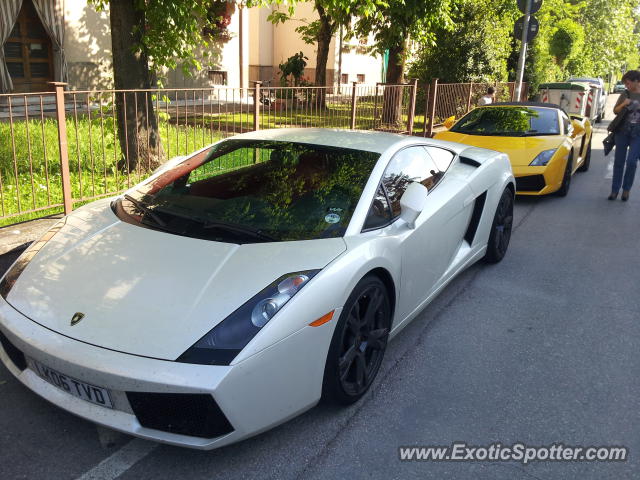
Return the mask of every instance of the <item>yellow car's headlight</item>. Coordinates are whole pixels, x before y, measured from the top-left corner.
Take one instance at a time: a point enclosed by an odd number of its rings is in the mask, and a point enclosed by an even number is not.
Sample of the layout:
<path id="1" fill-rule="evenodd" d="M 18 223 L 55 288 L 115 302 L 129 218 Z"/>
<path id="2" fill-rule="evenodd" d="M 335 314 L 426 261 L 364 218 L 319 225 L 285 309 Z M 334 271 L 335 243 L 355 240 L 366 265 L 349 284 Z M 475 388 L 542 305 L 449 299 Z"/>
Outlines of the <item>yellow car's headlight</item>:
<path id="1" fill-rule="evenodd" d="M 553 156 L 558 149 L 551 149 L 540 152 L 529 165 L 532 166 L 546 166 Z"/>

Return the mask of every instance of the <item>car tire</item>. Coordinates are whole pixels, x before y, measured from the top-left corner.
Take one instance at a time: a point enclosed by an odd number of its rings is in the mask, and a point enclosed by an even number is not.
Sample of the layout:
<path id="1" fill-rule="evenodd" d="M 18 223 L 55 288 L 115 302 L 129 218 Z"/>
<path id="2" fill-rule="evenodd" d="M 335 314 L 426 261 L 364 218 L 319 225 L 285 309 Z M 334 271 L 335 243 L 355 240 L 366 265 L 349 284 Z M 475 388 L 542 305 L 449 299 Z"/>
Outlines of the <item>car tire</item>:
<path id="1" fill-rule="evenodd" d="M 497 205 L 492 224 L 485 256 L 484 261 L 488 263 L 498 263 L 504 258 L 509 244 L 513 223 L 514 195 L 513 191 L 509 188 L 505 188 Z"/>
<path id="2" fill-rule="evenodd" d="M 567 164 L 564 171 L 562 183 L 560 187 L 557 191 L 557 195 L 561 197 L 565 197 L 568 193 L 570 188 L 572 174 L 572 170 L 573 158 L 569 157 Z"/>
<path id="3" fill-rule="evenodd" d="M 335 329 L 328 352 L 323 381 L 322 400 L 328 403 L 342 405 L 349 405 L 360 399 L 369 389 L 379 370 L 386 349 L 391 323 L 391 304 L 386 286 L 378 276 L 366 275 L 355 287 L 346 302 Z"/>
<path id="4" fill-rule="evenodd" d="M 591 150 L 591 139 L 590 139 L 585 156 L 583 163 L 578 169 L 579 172 L 584 172 L 588 171 L 590 166 Z"/>

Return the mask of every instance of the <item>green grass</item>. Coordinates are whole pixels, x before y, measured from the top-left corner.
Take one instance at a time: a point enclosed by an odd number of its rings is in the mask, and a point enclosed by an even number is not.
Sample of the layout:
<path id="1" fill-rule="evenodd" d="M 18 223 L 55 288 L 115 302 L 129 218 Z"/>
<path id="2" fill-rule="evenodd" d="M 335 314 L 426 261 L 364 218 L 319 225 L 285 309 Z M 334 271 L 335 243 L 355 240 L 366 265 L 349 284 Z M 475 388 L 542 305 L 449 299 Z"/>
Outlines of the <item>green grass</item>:
<path id="1" fill-rule="evenodd" d="M 50 119 L 43 120 L 14 121 L 12 125 L 4 122 L 0 124 L 0 226 L 60 212 L 62 207 L 49 208 L 42 211 L 20 214 L 26 210 L 38 209 L 63 203 L 57 121 Z M 90 199 L 116 193 L 142 180 L 149 172 L 148 167 L 126 176 L 115 167 L 122 156 L 112 119 L 93 120 L 79 119 L 77 123 L 72 118 L 67 124 L 67 137 L 71 188 L 75 207 Z M 166 158 L 183 155 L 203 147 L 222 138 L 222 134 L 198 127 L 186 126 L 176 126 L 163 122 L 159 129 Z"/>
<path id="2" fill-rule="evenodd" d="M 338 104 L 328 103 L 326 110 L 312 106 L 294 108 L 275 105 L 269 107 L 262 105 L 260 115 L 260 129 L 291 127 L 350 128 L 351 118 L 351 106 L 347 104 Z M 365 130 L 375 129 L 388 130 L 393 129 L 405 131 L 408 119 L 407 114 L 402 114 L 400 126 L 392 128 L 381 124 L 380 119 L 382 108 L 380 103 L 359 101 L 357 104 L 355 128 Z M 237 112 L 200 116 L 194 121 L 207 128 L 228 128 L 234 132 L 253 128 L 253 115 L 245 112 Z M 424 131 L 424 115 L 416 115 L 414 119 L 414 130 L 418 135 Z"/>

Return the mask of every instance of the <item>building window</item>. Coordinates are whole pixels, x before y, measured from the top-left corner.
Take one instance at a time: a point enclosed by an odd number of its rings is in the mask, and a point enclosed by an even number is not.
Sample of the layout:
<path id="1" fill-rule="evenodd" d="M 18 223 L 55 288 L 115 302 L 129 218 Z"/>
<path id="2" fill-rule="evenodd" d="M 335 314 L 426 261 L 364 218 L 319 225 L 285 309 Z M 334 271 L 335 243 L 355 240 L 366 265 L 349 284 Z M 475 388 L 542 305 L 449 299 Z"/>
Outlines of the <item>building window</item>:
<path id="1" fill-rule="evenodd" d="M 13 93 L 36 92 L 42 92 L 50 90 L 49 82 L 53 81 L 53 65 L 52 44 L 36 12 L 31 0 L 27 0 L 23 3 L 17 19 L 8 38 L 4 44 L 3 51 L 8 71 L 13 83 Z"/>
<path id="2" fill-rule="evenodd" d="M 365 74 L 357 74 L 357 82 L 360 83 L 365 83 Z"/>
<path id="3" fill-rule="evenodd" d="M 341 74 L 341 83 L 344 84 L 348 83 L 348 74 L 343 74 L 345 73 Z"/>

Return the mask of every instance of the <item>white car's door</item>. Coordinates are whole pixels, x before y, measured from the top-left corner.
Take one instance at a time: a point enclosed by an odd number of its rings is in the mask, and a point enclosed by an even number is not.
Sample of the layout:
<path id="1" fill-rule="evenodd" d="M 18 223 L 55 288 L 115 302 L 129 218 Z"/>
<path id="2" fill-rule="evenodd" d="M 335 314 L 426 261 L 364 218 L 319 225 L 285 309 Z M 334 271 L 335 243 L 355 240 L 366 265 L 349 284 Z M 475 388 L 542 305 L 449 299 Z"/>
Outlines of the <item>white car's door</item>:
<path id="1" fill-rule="evenodd" d="M 443 165 L 443 158 L 432 157 L 423 146 L 404 148 L 392 158 L 383 176 L 382 181 L 391 205 L 392 217 L 398 216 L 400 212 L 399 200 L 407 185 L 412 181 L 417 181 L 426 186 L 429 191 L 427 204 L 415 223 L 415 227 L 412 231 L 405 227 L 391 230 L 401 239 L 402 274 L 397 319 L 403 319 L 426 299 L 447 269 L 461 245 L 470 220 L 474 197 L 472 192 L 465 182 L 458 178 L 446 176 L 443 171 L 449 164 Z M 443 149 L 449 156 L 449 163 L 454 156 Z"/>

